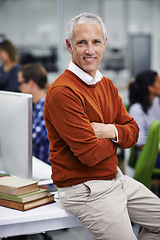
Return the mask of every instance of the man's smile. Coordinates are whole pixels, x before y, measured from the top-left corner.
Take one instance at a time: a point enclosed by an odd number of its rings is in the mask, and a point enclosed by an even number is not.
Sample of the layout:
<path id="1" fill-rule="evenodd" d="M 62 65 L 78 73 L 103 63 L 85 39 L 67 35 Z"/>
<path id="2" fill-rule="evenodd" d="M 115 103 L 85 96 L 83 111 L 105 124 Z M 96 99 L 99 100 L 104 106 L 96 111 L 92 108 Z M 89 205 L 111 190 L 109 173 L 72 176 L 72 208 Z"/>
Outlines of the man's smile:
<path id="1" fill-rule="evenodd" d="M 83 57 L 83 59 L 89 62 L 93 62 L 96 58 L 97 57 Z"/>

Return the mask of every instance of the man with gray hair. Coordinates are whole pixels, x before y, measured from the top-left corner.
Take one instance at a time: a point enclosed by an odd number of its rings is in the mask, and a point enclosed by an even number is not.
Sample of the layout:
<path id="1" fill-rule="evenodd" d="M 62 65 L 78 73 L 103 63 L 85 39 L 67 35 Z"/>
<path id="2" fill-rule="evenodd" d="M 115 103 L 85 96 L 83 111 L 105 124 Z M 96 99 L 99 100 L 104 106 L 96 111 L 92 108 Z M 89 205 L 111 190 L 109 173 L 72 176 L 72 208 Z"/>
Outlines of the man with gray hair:
<path id="1" fill-rule="evenodd" d="M 95 240 L 133 240 L 137 239 L 133 232 L 131 222 L 141 225 L 143 228 L 138 238 L 142 240 L 152 239 L 156 240 L 160 239 L 160 202 L 158 197 L 156 196 L 140 183 L 127 176 L 124 176 L 118 167 L 117 151 L 117 147 L 124 148 L 128 148 L 132 146 L 137 142 L 139 130 L 137 123 L 127 112 L 117 89 L 113 84 L 111 80 L 105 77 L 99 72 L 98 67 L 102 59 L 107 40 L 106 36 L 105 27 L 100 17 L 90 13 L 83 13 L 71 20 L 68 30 L 66 42 L 67 48 L 72 57 L 69 67 L 50 86 L 47 92 L 45 103 L 44 114 L 50 145 L 50 159 L 52 166 L 52 175 L 53 183 L 58 187 L 59 197 L 63 208 L 77 217 L 90 232 Z"/>

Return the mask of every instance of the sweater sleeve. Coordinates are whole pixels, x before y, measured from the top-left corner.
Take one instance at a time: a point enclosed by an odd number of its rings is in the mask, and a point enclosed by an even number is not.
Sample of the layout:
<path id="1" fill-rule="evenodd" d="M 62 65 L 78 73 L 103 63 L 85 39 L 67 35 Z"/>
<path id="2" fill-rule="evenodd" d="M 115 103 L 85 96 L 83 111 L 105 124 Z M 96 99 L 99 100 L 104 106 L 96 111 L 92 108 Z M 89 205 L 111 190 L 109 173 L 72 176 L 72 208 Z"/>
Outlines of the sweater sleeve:
<path id="1" fill-rule="evenodd" d="M 121 148 L 129 148 L 134 145 L 135 145 L 138 139 L 139 132 L 139 128 L 137 123 L 136 122 L 133 117 L 130 116 L 125 107 L 122 103 L 122 100 L 118 94 L 117 107 L 117 116 L 115 125 L 118 131 L 118 140 L 117 146 Z"/>
<path id="2" fill-rule="evenodd" d="M 67 143 L 74 155 L 78 157 L 81 162 L 89 166 L 93 166 L 112 155 L 116 152 L 117 147 L 115 143 L 108 139 L 98 139 L 95 135 L 94 131 L 88 118 L 84 110 L 83 103 L 79 95 L 74 92 L 70 88 L 64 87 L 63 88 L 59 87 L 54 87 L 56 88 L 51 89 L 47 96 L 47 102 L 46 102 L 49 120 L 63 140 Z"/>

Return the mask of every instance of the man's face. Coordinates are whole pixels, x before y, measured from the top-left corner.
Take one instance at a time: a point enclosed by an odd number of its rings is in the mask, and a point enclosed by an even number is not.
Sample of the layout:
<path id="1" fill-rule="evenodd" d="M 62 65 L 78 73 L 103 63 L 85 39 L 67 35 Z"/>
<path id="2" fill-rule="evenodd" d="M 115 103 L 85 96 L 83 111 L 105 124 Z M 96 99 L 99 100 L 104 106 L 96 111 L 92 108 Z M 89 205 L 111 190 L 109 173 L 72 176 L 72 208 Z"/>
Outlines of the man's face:
<path id="1" fill-rule="evenodd" d="M 27 84 L 25 81 L 24 76 L 23 78 L 23 74 L 20 70 L 20 72 L 18 72 L 18 80 L 19 88 L 20 92 L 25 93 L 31 94 L 29 93 L 31 93 L 31 89 L 29 81 Z"/>
<path id="2" fill-rule="evenodd" d="M 103 37 L 103 33 L 100 24 L 96 23 L 91 24 L 89 23 L 85 23 L 87 24 L 76 25 L 74 28 L 73 32 L 72 47 L 70 45 L 68 40 L 66 40 L 67 47 L 72 56 L 72 60 L 74 64 L 75 64 L 87 73 L 94 78 L 99 64 L 101 62 L 105 48 L 107 40 L 107 38 L 104 43 Z"/>
<path id="3" fill-rule="evenodd" d="M 7 52 L 4 50 L 0 48 L 0 60 L 4 63 L 7 61 L 9 57 Z"/>

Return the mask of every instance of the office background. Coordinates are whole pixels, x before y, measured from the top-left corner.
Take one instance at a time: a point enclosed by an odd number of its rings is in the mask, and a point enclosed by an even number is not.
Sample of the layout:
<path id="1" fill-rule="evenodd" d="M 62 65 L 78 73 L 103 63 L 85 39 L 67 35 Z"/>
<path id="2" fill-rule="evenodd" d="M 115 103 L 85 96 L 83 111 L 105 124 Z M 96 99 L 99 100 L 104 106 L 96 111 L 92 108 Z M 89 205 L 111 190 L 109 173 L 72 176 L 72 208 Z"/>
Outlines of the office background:
<path id="1" fill-rule="evenodd" d="M 140 69 L 135 70 L 134 61 L 140 58 L 145 53 L 144 61 L 147 63 L 143 67 L 149 66 L 159 72 L 160 66 L 160 33 L 159 29 L 160 15 L 160 0 L 72 0 L 17 0 L 0 0 L 0 37 L 4 35 L 14 42 L 25 62 L 27 57 L 32 57 L 44 62 L 49 72 L 62 72 L 68 65 L 70 57 L 65 46 L 65 33 L 67 24 L 70 19 L 76 15 L 85 11 L 95 13 L 102 17 L 107 27 L 107 33 L 108 41 L 102 64 L 100 68 L 107 70 L 117 70 L 127 69 L 131 72 L 131 76 L 135 75 Z M 133 56 L 137 47 L 139 56 Z M 135 39 L 136 37 L 140 37 L 140 39 Z M 141 63 L 143 66 L 143 57 Z"/>
<path id="2" fill-rule="evenodd" d="M 5 37 L 11 40 L 16 46 L 20 54 L 20 58 L 22 63 L 29 61 L 37 61 L 41 63 L 47 68 L 49 81 L 50 84 L 68 65 L 70 57 L 65 46 L 65 34 L 67 25 L 70 19 L 81 12 L 91 12 L 101 16 L 107 28 L 107 37 L 108 39 L 107 46 L 100 69 L 103 73 L 111 79 L 118 88 L 124 103 L 128 103 L 128 94 L 127 89 L 129 81 L 132 81 L 136 73 L 146 68 L 152 68 L 160 73 L 160 32 L 159 28 L 160 18 L 160 0 L 26 0 L 0 0 L 0 39 Z M 65 232 L 65 240 L 67 238 Z M 60 234 L 60 239 L 62 239 Z"/>

